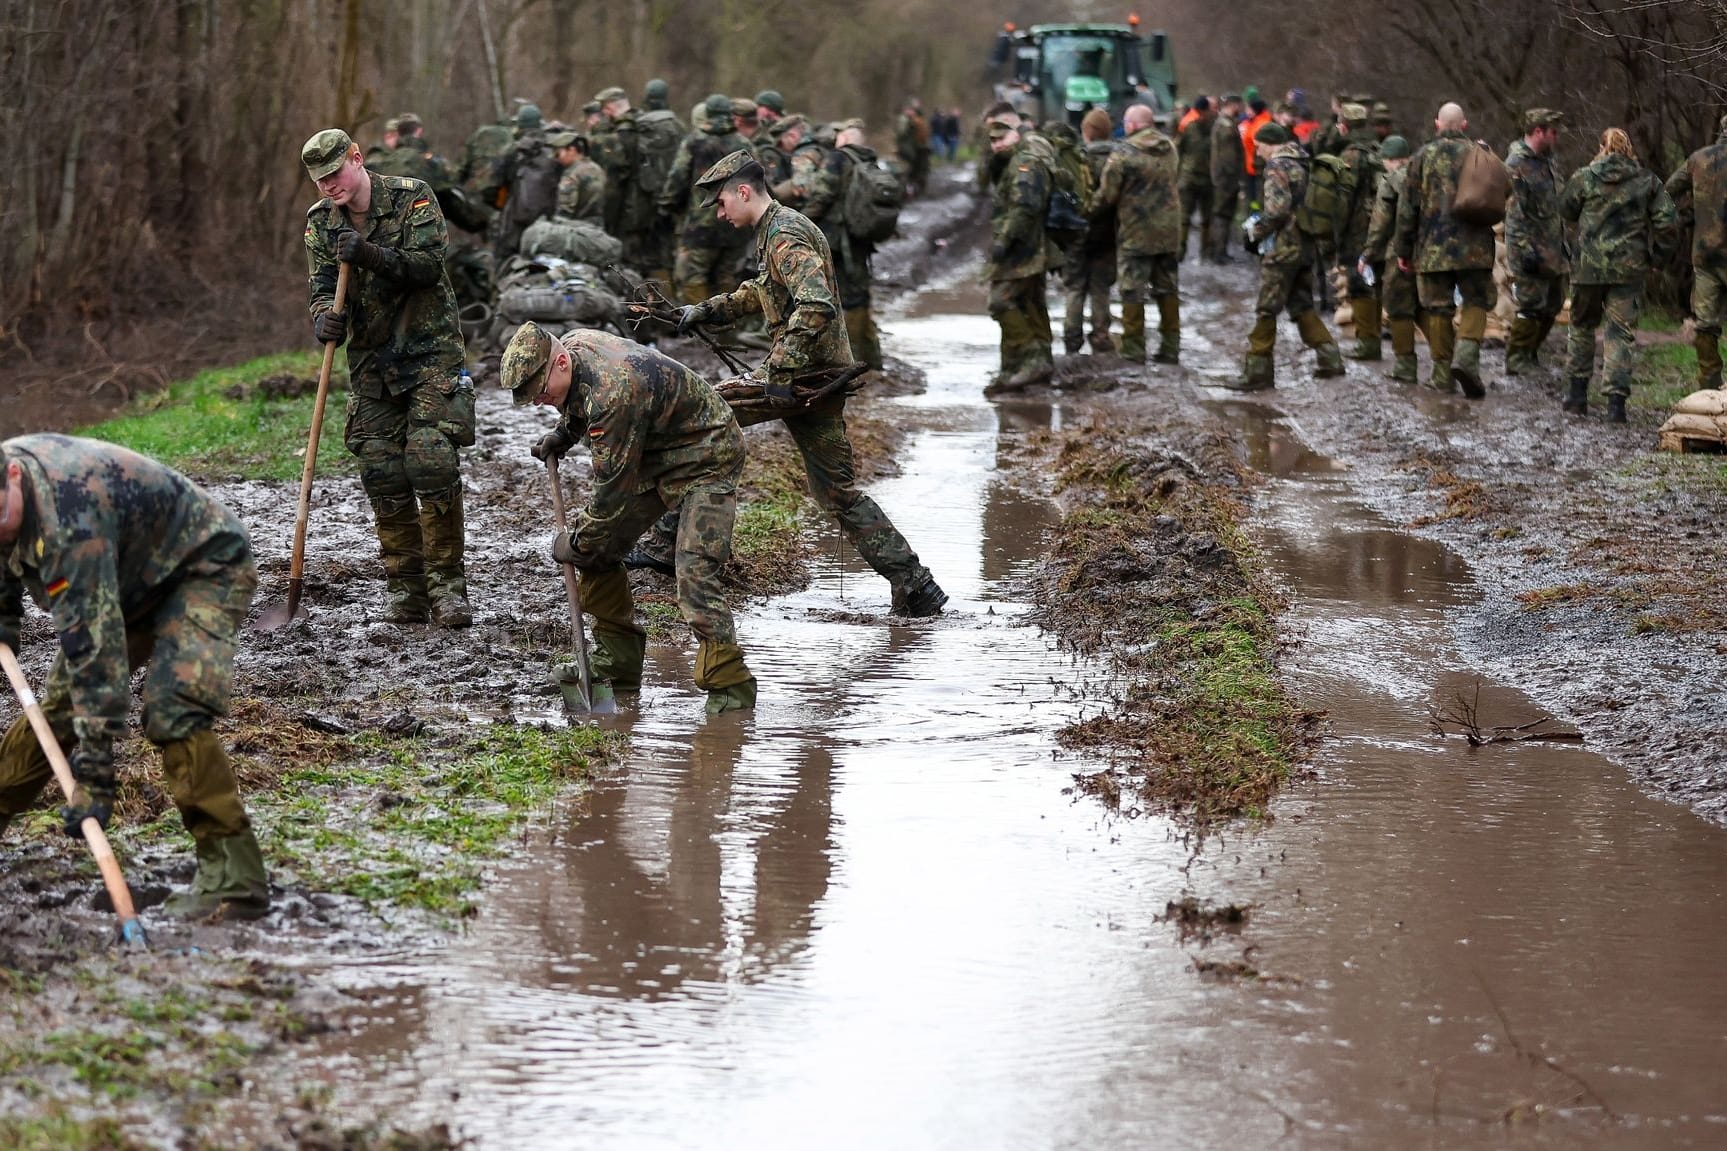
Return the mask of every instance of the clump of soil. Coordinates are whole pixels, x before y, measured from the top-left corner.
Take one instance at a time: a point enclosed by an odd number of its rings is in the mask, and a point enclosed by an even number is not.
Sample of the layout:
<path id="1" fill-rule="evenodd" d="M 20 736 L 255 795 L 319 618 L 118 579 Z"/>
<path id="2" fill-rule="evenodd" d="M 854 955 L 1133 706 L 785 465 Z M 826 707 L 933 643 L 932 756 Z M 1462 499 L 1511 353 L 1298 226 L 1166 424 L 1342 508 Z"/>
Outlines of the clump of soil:
<path id="1" fill-rule="evenodd" d="M 1188 895 L 1177 901 L 1169 901 L 1162 916 L 1154 917 L 1154 921 L 1174 924 L 1181 942 L 1207 946 L 1220 934 L 1238 934 L 1246 927 L 1253 905 L 1224 904 L 1220 906 L 1204 904 L 1192 895 Z"/>

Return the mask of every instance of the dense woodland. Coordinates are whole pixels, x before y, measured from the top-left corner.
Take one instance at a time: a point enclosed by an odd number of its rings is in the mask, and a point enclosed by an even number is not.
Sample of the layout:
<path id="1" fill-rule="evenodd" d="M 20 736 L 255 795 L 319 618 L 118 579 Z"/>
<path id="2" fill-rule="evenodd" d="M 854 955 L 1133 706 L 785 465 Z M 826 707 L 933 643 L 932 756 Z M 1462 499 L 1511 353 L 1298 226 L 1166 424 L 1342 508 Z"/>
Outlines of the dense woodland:
<path id="1" fill-rule="evenodd" d="M 201 350 L 206 357 L 288 341 L 301 325 L 301 217 L 314 195 L 297 162 L 298 146 L 315 129 L 337 123 L 369 144 L 386 117 L 410 108 L 425 118 L 434 147 L 455 156 L 469 131 L 526 97 L 567 118 L 599 87 L 620 82 L 635 94 L 651 76 L 668 78 L 680 109 L 714 89 L 740 95 L 777 86 L 793 107 L 822 117 L 861 113 L 882 130 L 906 94 L 976 112 L 989 96 L 985 64 L 1002 20 L 1122 19 L 1127 9 L 1104 3 L 920 0 L 378 0 L 0 0 L 0 116 L 9 163 L 0 169 L 0 367 L 114 382 L 117 364 L 155 375 Z M 1323 114 L 1332 90 L 1367 91 L 1392 103 L 1404 131 L 1422 136 L 1440 99 L 1460 99 L 1476 131 L 1504 145 L 1523 107 L 1548 104 L 1571 115 L 1566 167 L 1585 159 L 1601 126 L 1626 125 L 1645 160 L 1663 171 L 1712 137 L 1727 77 L 1727 0 L 1408 0 L 1371 9 L 1325 0 L 1295 7 L 1270 0 L 1169 0 L 1140 8 L 1145 24 L 1171 33 L 1183 95 L 1256 83 L 1269 95 L 1299 84 Z"/>

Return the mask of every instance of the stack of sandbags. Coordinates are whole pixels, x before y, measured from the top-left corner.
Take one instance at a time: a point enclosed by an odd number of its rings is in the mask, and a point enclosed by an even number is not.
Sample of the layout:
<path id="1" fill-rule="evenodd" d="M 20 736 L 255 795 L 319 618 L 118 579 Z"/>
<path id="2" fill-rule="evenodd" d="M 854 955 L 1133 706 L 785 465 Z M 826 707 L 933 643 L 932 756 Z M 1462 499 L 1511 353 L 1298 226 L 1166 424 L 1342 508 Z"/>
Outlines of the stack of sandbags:
<path id="1" fill-rule="evenodd" d="M 1659 432 L 1658 448 L 1667 452 L 1727 451 L 1727 390 L 1707 389 L 1695 392 L 1680 400 Z"/>

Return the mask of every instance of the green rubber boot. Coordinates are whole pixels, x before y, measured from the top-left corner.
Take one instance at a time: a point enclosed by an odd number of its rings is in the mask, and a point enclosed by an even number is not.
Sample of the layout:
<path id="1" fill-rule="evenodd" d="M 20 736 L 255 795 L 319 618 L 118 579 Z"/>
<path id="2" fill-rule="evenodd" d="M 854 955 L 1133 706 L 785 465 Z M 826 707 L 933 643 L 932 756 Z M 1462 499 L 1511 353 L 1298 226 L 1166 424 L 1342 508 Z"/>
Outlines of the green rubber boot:
<path id="1" fill-rule="evenodd" d="M 1274 388 L 1274 363 L 1271 355 L 1260 355 L 1249 353 L 1245 358 L 1243 375 L 1232 380 L 1225 381 L 1223 386 L 1240 391 L 1256 391 Z"/>
<path id="2" fill-rule="evenodd" d="M 1443 393 L 1455 393 L 1457 386 L 1453 376 L 1451 363 L 1437 360 L 1432 363 L 1431 372 L 1427 386 L 1432 390 Z"/>
<path id="3" fill-rule="evenodd" d="M 591 675 L 595 683 L 609 683 L 614 692 L 627 693 L 639 692 L 645 655 L 645 635 L 613 630 L 597 624 L 594 628 L 594 648 L 590 660 Z"/>
<path id="4" fill-rule="evenodd" d="M 1419 383 L 1418 358 L 1412 354 L 1396 356 L 1389 377 L 1394 382 L 1413 385 Z"/>
<path id="5" fill-rule="evenodd" d="M 1315 377 L 1323 379 L 1341 377 L 1346 373 L 1339 345 L 1334 341 L 1328 341 L 1315 347 L 1317 362 Z"/>
<path id="6" fill-rule="evenodd" d="M 269 911 L 270 901 L 267 875 L 255 834 L 248 830 L 235 835 L 201 841 L 197 845 L 198 869 L 189 890 L 167 900 L 163 906 L 164 913 L 177 918 L 198 919 L 217 917 L 225 919 L 257 919 Z"/>
<path id="7" fill-rule="evenodd" d="M 1480 369 L 1480 341 L 1473 339 L 1458 339 L 1452 365 L 1452 374 L 1466 396 L 1472 399 L 1480 399 L 1486 397 L 1486 389 Z"/>
<path id="8" fill-rule="evenodd" d="M 753 677 L 740 683 L 708 691 L 705 709 L 707 715 L 714 716 L 727 712 L 754 709 L 757 697 L 757 682 Z"/>

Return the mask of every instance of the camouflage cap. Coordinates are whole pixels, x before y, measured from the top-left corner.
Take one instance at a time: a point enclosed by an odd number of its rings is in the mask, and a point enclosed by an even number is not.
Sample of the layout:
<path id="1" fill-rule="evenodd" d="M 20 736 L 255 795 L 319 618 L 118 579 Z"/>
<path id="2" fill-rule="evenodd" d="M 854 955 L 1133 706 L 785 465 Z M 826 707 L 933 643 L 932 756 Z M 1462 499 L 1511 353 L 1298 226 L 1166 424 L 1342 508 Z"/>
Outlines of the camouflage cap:
<path id="1" fill-rule="evenodd" d="M 315 180 L 323 179 L 339 170 L 354 147 L 350 137 L 342 129 L 330 128 L 314 134 L 302 147 L 301 158 L 309 177 Z"/>
<path id="2" fill-rule="evenodd" d="M 1289 143 L 1293 137 L 1287 128 L 1273 120 L 1267 122 L 1259 127 L 1254 137 L 1256 144 L 1277 145 Z"/>
<path id="3" fill-rule="evenodd" d="M 555 149 L 572 146 L 581 138 L 577 132 L 566 130 L 548 132 L 546 136 L 546 143 Z"/>
<path id="4" fill-rule="evenodd" d="M 754 100 L 757 105 L 768 108 L 782 116 L 785 112 L 785 105 L 783 97 L 777 90 L 767 89 L 757 93 Z"/>
<path id="5" fill-rule="evenodd" d="M 399 131 L 404 133 L 423 128 L 423 121 L 415 114 L 410 112 L 401 114 L 396 121 Z"/>
<path id="6" fill-rule="evenodd" d="M 532 320 L 522 324 L 512 336 L 502 355 L 500 370 L 501 386 L 512 391 L 514 405 L 524 405 L 532 402 L 544 388 L 554 343 L 553 337 Z"/>
<path id="7" fill-rule="evenodd" d="M 400 122 L 399 118 L 387 118 L 382 125 L 382 131 L 387 134 L 400 131 Z"/>
<path id="8" fill-rule="evenodd" d="M 1380 155 L 1382 159 L 1401 159 L 1408 158 L 1411 154 L 1411 149 L 1407 140 L 1402 135 L 1389 135 L 1380 143 Z"/>
<path id="9" fill-rule="evenodd" d="M 850 130 L 862 133 L 866 131 L 866 123 L 862 118 L 854 117 L 835 122 L 836 133 Z"/>
<path id="10" fill-rule="evenodd" d="M 769 129 L 770 135 L 777 139 L 789 131 L 796 130 L 804 130 L 808 128 L 808 121 L 799 113 L 780 117 Z"/>
<path id="11" fill-rule="evenodd" d="M 612 86 L 603 89 L 594 95 L 593 100 L 602 105 L 617 100 L 627 100 L 627 93 L 622 87 Z"/>
<path id="12" fill-rule="evenodd" d="M 655 78 L 648 81 L 644 89 L 644 97 L 648 99 L 658 99 L 663 100 L 669 97 L 669 84 L 663 79 Z"/>
<path id="13" fill-rule="evenodd" d="M 748 120 L 756 118 L 758 113 L 757 105 L 753 100 L 743 97 L 731 97 L 732 113 L 736 118 Z"/>
<path id="14" fill-rule="evenodd" d="M 753 175 L 764 176 L 766 172 L 748 149 L 738 149 L 721 158 L 696 180 L 695 188 L 706 189 L 708 193 L 701 202 L 702 207 L 712 206 L 717 200 L 720 192 L 730 180 Z"/>
<path id="15" fill-rule="evenodd" d="M 1524 114 L 1524 130 L 1547 127 L 1559 127 L 1564 121 L 1564 112 L 1538 107 L 1529 109 Z"/>
<path id="16" fill-rule="evenodd" d="M 1393 120 L 1392 114 L 1388 105 L 1382 101 L 1373 102 L 1371 107 L 1370 118 L 1373 123 L 1380 124 L 1390 124 Z"/>
<path id="17" fill-rule="evenodd" d="M 602 110 L 601 104 L 597 101 L 589 101 L 583 105 L 581 110 L 584 116 L 590 116 L 600 114 Z"/>
<path id="18" fill-rule="evenodd" d="M 732 100 L 724 94 L 715 93 L 708 96 L 703 104 L 704 110 L 709 117 L 723 117 L 732 115 Z"/>
<path id="19" fill-rule="evenodd" d="M 1353 126 L 1365 125 L 1369 118 L 1369 113 L 1366 107 L 1358 103 L 1350 102 L 1342 105 L 1339 113 L 1346 124 Z"/>

